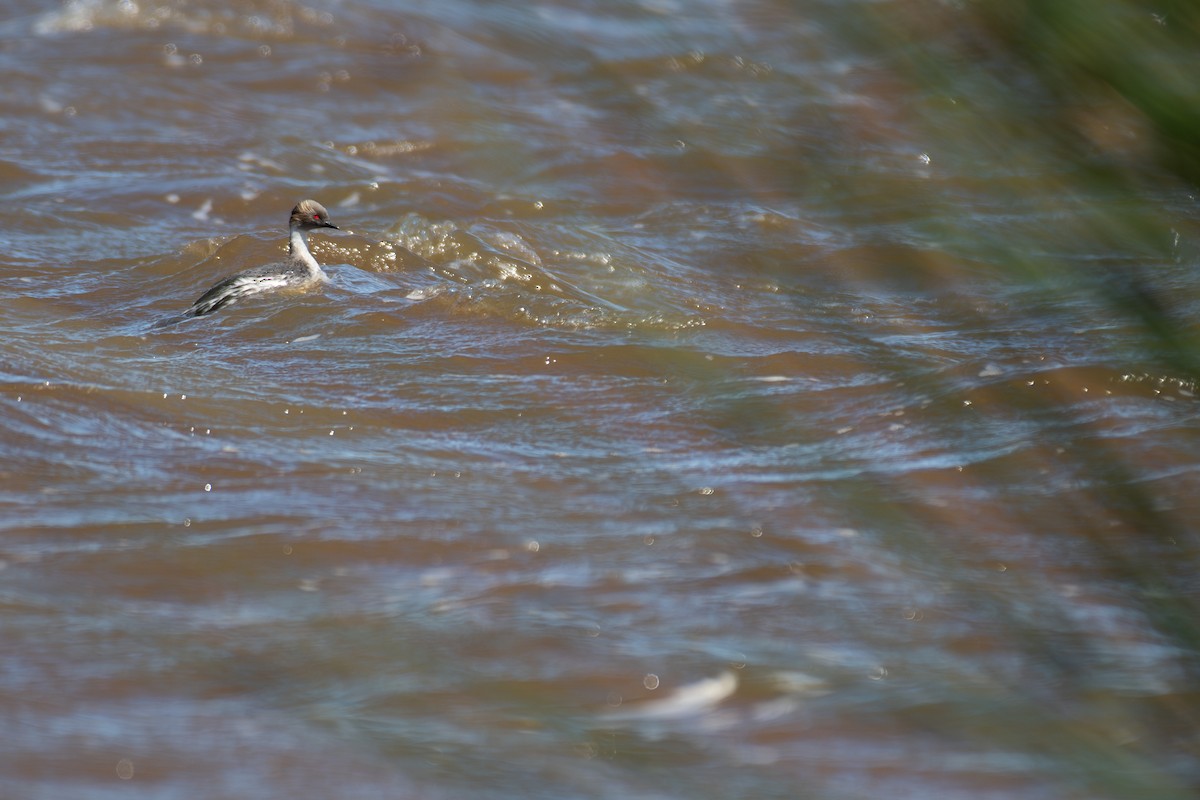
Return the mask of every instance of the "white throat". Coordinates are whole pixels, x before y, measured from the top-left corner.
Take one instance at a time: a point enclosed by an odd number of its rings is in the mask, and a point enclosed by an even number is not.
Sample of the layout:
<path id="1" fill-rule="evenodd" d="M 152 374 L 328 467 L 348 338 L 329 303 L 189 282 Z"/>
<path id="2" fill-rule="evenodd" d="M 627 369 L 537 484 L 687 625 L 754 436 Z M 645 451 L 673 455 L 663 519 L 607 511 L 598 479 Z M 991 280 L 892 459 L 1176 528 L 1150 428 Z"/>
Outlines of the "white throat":
<path id="1" fill-rule="evenodd" d="M 311 254 L 307 244 L 307 232 L 296 227 L 290 230 L 289 245 L 289 254 L 296 260 L 304 264 L 311 277 L 317 280 L 329 280 L 319 264 Z"/>

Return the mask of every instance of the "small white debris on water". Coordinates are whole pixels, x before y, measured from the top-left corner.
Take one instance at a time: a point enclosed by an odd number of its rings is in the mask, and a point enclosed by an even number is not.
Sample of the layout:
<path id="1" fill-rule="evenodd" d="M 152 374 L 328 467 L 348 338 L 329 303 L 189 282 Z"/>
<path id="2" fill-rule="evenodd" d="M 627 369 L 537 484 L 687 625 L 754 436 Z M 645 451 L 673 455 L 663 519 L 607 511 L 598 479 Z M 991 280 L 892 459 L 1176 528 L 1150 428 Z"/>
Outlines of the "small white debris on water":
<path id="1" fill-rule="evenodd" d="M 192 213 L 192 217 L 200 221 L 207 221 L 213 206 L 212 198 L 207 198 L 198 210 Z"/>
<path id="2" fill-rule="evenodd" d="M 987 363 L 979 373 L 979 377 L 991 377 L 1003 374 L 1003 370 L 997 365 L 993 363 Z"/>
<path id="3" fill-rule="evenodd" d="M 717 705 L 735 692 L 738 685 L 737 675 L 731 671 L 727 671 L 713 678 L 703 679 L 681 687 L 663 699 L 643 703 L 614 712 L 610 712 L 613 717 L 628 719 L 676 719 L 699 715 L 713 710 Z M 644 686 L 651 683 L 657 688 L 657 676 L 646 675 Z"/>

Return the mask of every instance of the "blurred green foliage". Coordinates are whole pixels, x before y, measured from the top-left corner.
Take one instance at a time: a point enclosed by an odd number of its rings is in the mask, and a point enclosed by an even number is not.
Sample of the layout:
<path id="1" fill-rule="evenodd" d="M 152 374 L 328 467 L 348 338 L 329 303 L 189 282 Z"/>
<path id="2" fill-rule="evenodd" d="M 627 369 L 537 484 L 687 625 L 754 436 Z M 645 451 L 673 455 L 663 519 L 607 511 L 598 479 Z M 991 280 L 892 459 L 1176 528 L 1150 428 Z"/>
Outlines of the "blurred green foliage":
<path id="1" fill-rule="evenodd" d="M 1089 288 L 1107 299 L 1115 312 L 1143 327 L 1159 368 L 1200 378 L 1200 337 L 1181 303 L 1152 276 L 1155 265 L 1178 259 L 1180 242 L 1194 250 L 1200 238 L 1195 193 L 1200 184 L 1200 3 L 1172 0 L 1156 3 L 1127 0 L 950 0 L 939 3 L 902 2 L 871 4 L 867 13 L 840 17 L 840 34 L 877 58 L 914 96 L 927 98 L 905 120 L 929 145 L 935 165 L 950 163 L 959 176 L 988 175 L 990 197 L 1056 222 L 1053 227 L 987 230 L 976 215 L 941 211 L 940 239 L 951 244 L 956 255 L 998 268 L 1017 279 L 1064 281 L 1075 289 Z M 945 187 L 932 185 L 907 208 L 942 211 L 949 204 Z M 1008 185 L 996 178 L 1007 173 L 1017 177 Z"/>
<path id="2" fill-rule="evenodd" d="M 877 222 L 904 213 L 905 230 L 927 232 L 916 263 L 889 262 L 894 269 L 923 271 L 928 285 L 955 279 L 969 260 L 973 269 L 1034 288 L 1026 294 L 1046 303 L 1070 303 L 1079 295 L 1098 297 L 1111 325 L 1121 327 L 1136 346 L 1114 357 L 1195 389 L 1200 378 L 1200 329 L 1193 318 L 1200 296 L 1186 266 L 1200 258 L 1200 3 L 1193 0 L 947 0 L 936 2 L 899 1 L 856 5 L 857 13 L 837 17 L 838 35 L 875 60 L 900 88 L 887 95 L 917 99 L 880 126 L 911 133 L 932 163 L 927 182 L 871 175 L 851 190 L 857 216 L 874 200 Z M 1065 456 L 1084 488 L 1073 499 L 1064 492 L 1048 504 L 1021 495 L 1020 466 L 986 465 L 979 473 L 991 492 L 1012 491 L 1013 515 L 1025 529 L 1072 547 L 1083 542 L 1155 632 L 1173 645 L 1185 685 L 1200 686 L 1200 610 L 1193 573 L 1200 542 L 1185 487 L 1191 483 L 1148 479 L 1161 464 L 1139 463 L 1073 404 L 1043 399 L 1044 408 L 1021 407 L 1015 395 L 995 396 L 995 405 L 1041 421 L 1045 435 L 1058 429 Z M 1200 739 L 1200 707 L 1194 690 L 1130 699 L 1121 714 L 1136 736 L 1120 747 L 1067 729 L 1057 712 L 1042 710 L 1046 727 L 1057 732 L 1046 744 L 1065 773 L 1075 772 L 1091 797 L 1194 797 Z M 1050 636 L 977 588 L 965 584 L 961 590 L 1010 621 L 1011 636 L 1084 708 L 1098 702 L 1086 690 L 1091 631 L 1064 623 Z M 874 520 L 888 518 L 897 549 L 920 563 L 937 563 L 969 526 L 896 501 L 896 488 L 864 485 L 850 503 Z M 1164 753 L 1179 758 L 1179 771 L 1160 769 Z M 928 257 L 934 252 L 950 254 L 958 268 Z M 1038 603 L 1050 613 L 1054 599 L 1050 591 Z M 1185 431 L 1194 413 L 1189 408 L 1179 426 Z M 908 203 L 884 203 L 887 196 L 904 196 Z"/>
<path id="3" fill-rule="evenodd" d="M 1110 89 L 1145 117 L 1160 165 L 1191 183 L 1200 183 L 1200 38 L 1200 4 L 1170 0 L 1158 3 L 1134 2 L 1130 0 L 991 0 L 970 5 L 991 36 L 1027 64 L 1044 89 L 1068 110 Z"/>

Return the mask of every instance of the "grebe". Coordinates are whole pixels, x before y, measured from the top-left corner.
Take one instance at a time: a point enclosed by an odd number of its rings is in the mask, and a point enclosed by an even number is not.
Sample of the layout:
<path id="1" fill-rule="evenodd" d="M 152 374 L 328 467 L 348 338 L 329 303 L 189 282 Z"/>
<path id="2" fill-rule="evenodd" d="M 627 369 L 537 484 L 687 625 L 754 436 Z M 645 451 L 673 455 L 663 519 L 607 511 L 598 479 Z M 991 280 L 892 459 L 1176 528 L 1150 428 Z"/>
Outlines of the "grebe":
<path id="1" fill-rule="evenodd" d="M 320 228 L 338 229 L 329 219 L 328 211 L 314 200 L 307 199 L 300 202 L 293 208 L 289 220 L 289 259 L 245 270 L 223 279 L 198 298 L 182 316 L 171 321 L 207 315 L 246 296 L 287 288 L 302 289 L 329 280 L 327 276 L 310 252 L 307 245 L 308 231 Z"/>

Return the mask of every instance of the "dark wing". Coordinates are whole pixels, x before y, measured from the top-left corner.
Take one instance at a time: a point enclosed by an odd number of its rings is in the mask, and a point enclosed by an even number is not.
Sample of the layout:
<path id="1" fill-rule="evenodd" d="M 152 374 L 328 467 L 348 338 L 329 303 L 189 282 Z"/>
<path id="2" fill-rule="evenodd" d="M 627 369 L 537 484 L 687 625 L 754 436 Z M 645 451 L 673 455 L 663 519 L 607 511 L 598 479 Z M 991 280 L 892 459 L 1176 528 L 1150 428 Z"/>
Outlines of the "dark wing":
<path id="1" fill-rule="evenodd" d="M 281 288 L 295 282 L 295 276 L 285 272 L 255 272 L 238 273 L 219 282 L 198 298 L 185 313 L 185 317 L 203 316 L 214 312 L 222 307 L 247 296 Z"/>

